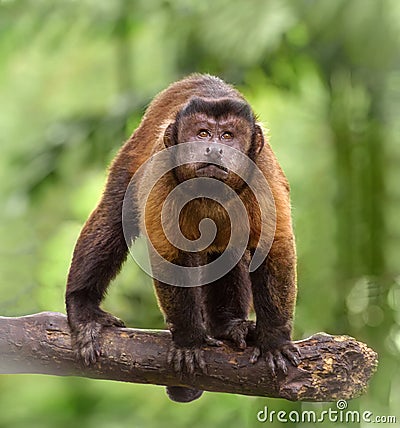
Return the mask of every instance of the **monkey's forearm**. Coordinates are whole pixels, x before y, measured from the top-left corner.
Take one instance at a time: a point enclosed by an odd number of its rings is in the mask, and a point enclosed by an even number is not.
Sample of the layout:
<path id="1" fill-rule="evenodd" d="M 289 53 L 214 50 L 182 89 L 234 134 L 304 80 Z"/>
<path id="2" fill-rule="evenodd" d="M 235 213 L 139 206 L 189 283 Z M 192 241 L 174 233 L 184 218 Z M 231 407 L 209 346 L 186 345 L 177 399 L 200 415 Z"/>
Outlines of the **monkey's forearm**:
<path id="1" fill-rule="evenodd" d="M 122 210 L 124 198 L 131 178 L 131 174 L 123 163 L 129 160 L 125 153 L 124 147 L 112 166 L 103 196 L 99 204 L 86 223 L 81 232 L 74 251 L 72 263 L 68 277 L 66 294 L 67 298 L 72 293 L 87 291 L 88 298 L 93 302 L 101 300 L 109 283 L 119 271 L 122 264 L 126 258 L 128 250 L 124 234 L 122 222 Z M 132 235 L 128 238 L 135 238 L 138 233 L 137 219 L 134 215 L 133 203 L 130 229 Z"/>
<path id="2" fill-rule="evenodd" d="M 101 310 L 99 306 L 111 279 L 117 274 L 127 254 L 127 247 L 124 236 L 121 223 L 112 223 L 109 217 L 100 212 L 101 206 L 92 215 L 83 229 L 75 249 L 73 259 L 68 278 L 66 296 L 66 304 L 69 323 L 71 330 L 74 349 L 79 359 L 87 365 L 94 363 L 100 355 L 99 335 L 103 326 L 123 326 L 122 322 L 117 318 Z"/>
<path id="3" fill-rule="evenodd" d="M 279 371 L 287 373 L 287 360 L 297 367 L 299 363 L 299 349 L 291 342 L 292 321 L 296 294 L 295 253 L 292 238 L 282 241 L 273 243 L 271 250 L 266 260 L 261 267 L 251 274 L 254 305 L 256 313 L 256 325 L 255 332 L 256 344 L 250 361 L 254 364 L 260 356 L 266 360 L 273 374 Z"/>
<path id="4" fill-rule="evenodd" d="M 289 340 L 290 337 L 292 321 L 296 297 L 296 260 L 293 239 L 284 239 L 286 240 L 275 241 L 266 260 L 255 272 L 251 273 L 254 306 L 257 318 L 257 323 L 260 327 L 264 326 L 266 330 L 273 328 L 280 330 Z"/>

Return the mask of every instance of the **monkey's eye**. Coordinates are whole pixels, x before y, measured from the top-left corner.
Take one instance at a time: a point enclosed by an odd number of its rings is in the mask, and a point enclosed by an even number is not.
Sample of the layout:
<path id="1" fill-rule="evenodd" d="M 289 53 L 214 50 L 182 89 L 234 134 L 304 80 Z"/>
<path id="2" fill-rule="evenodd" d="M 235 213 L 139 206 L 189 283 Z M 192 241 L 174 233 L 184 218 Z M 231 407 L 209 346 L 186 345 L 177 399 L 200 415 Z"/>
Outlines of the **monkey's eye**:
<path id="1" fill-rule="evenodd" d="M 224 132 L 221 136 L 221 138 L 225 140 L 229 140 L 233 139 L 233 134 L 230 132 Z"/>
<path id="2" fill-rule="evenodd" d="M 205 129 L 201 129 L 197 134 L 198 137 L 203 138 L 207 138 L 211 136 L 211 135 L 209 131 Z"/>

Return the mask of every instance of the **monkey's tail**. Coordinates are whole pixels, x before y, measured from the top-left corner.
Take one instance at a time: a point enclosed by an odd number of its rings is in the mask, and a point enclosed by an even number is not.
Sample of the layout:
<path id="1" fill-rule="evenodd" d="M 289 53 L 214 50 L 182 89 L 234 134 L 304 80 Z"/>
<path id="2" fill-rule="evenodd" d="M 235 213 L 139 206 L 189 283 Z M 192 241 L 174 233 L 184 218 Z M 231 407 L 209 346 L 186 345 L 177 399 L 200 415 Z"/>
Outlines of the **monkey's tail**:
<path id="1" fill-rule="evenodd" d="M 166 386 L 166 392 L 168 396 L 172 401 L 184 403 L 193 401 L 197 399 L 202 395 L 203 391 L 201 390 L 191 388 L 176 386 Z"/>

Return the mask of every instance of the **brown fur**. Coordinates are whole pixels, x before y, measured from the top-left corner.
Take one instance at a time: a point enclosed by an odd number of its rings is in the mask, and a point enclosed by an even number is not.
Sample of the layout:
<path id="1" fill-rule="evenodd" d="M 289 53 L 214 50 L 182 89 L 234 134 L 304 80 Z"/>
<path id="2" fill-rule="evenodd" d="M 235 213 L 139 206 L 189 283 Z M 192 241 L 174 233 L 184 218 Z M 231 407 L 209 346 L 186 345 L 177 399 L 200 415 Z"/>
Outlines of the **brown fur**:
<path id="1" fill-rule="evenodd" d="M 228 339 L 241 348 L 246 347 L 246 340 L 254 340 L 256 345 L 251 362 L 256 361 L 260 355 L 269 362 L 272 370 L 278 369 L 285 373 L 286 367 L 285 357 L 294 364 L 297 364 L 296 350 L 291 341 L 291 327 L 296 295 L 296 256 L 292 227 L 288 183 L 264 135 L 255 136 L 265 140 L 264 148 L 258 140 L 251 141 L 249 127 L 257 124 L 243 124 L 241 118 L 234 119 L 242 130 L 246 153 L 252 151 L 256 163 L 269 183 L 276 206 L 276 228 L 272 247 L 265 262 L 253 273 L 248 273 L 248 254 L 224 277 L 212 284 L 201 287 L 174 287 L 155 281 L 155 287 L 160 306 L 172 331 L 175 346 L 169 351 L 169 360 L 177 370 L 192 373 L 196 365 L 205 368 L 199 348 L 205 343 L 219 345 L 215 338 Z M 126 257 L 127 249 L 122 228 L 122 203 L 130 180 L 140 166 L 154 154 L 165 148 L 164 136 L 178 114 L 193 96 L 214 100 L 223 99 L 245 101 L 241 94 L 221 80 L 212 76 L 196 74 L 173 84 L 157 96 L 149 106 L 140 125 L 119 152 L 110 168 L 107 184 L 101 201 L 84 226 L 76 246 L 68 279 L 66 298 L 68 317 L 77 354 L 86 364 L 94 363 L 99 356 L 98 335 L 103 325 L 122 325 L 121 321 L 100 309 L 99 306 L 109 283 L 116 275 Z M 182 231 L 190 240 L 199 238 L 198 224 L 203 217 L 210 217 L 217 224 L 218 234 L 212 245 L 199 257 L 183 253 L 174 247 L 166 238 L 162 227 L 160 209 L 166 197 L 177 184 L 176 178 L 171 171 L 157 183 L 150 195 L 146 207 L 141 206 L 143 199 L 138 188 L 136 215 L 137 223 L 132 230 L 132 240 L 138 236 L 141 221 L 146 224 L 152 244 L 164 258 L 184 266 L 190 266 L 207 263 L 225 250 L 231 232 L 226 210 L 214 201 L 198 199 L 187 204 L 180 215 L 179 220 Z M 245 187 L 238 193 L 247 210 L 250 225 L 249 254 L 260 244 L 261 212 L 269 209 L 266 200 L 258 203 L 249 189 Z M 191 401 L 201 394 L 196 390 L 170 388 L 169 395 L 178 401 Z M 247 319 L 252 296 L 257 319 L 256 325 Z"/>

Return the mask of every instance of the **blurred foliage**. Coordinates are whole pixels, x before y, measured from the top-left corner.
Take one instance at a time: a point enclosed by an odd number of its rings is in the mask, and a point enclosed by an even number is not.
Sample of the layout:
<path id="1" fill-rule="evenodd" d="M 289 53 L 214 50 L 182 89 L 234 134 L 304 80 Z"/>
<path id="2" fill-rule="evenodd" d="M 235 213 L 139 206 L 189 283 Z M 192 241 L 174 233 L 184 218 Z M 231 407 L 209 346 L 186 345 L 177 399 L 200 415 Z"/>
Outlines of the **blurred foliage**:
<path id="1" fill-rule="evenodd" d="M 400 26 L 400 3 L 395 0 L 219 0 L 215 1 L 153 0 L 96 0 L 1 0 L 0 5 L 0 206 L 0 275 L 0 314 L 12 316 L 47 310 L 64 311 L 64 286 L 73 247 L 81 227 L 100 197 L 108 165 L 122 143 L 133 132 L 151 98 L 166 85 L 192 71 L 215 73 L 240 88 L 270 131 L 272 145 L 290 181 L 299 260 L 299 293 L 294 333 L 297 339 L 322 330 L 335 334 L 349 334 L 365 341 L 380 353 L 380 366 L 366 395 L 349 403 L 349 409 L 370 410 L 376 415 L 397 415 L 400 396 L 400 271 L 399 267 L 400 149 Z M 4 376 L 0 378 L 0 427 L 124 427 L 162 427 L 168 420 L 176 427 L 230 426 L 243 427 L 257 426 L 256 414 L 266 406 L 275 410 L 336 408 L 334 404 L 301 404 L 277 400 L 209 393 L 188 406 L 169 402 L 162 388 L 83 379 L 69 379 L 40 376 Z M 105 307 L 133 326 L 152 328 L 164 327 L 148 277 L 129 259 L 106 300 Z"/>

